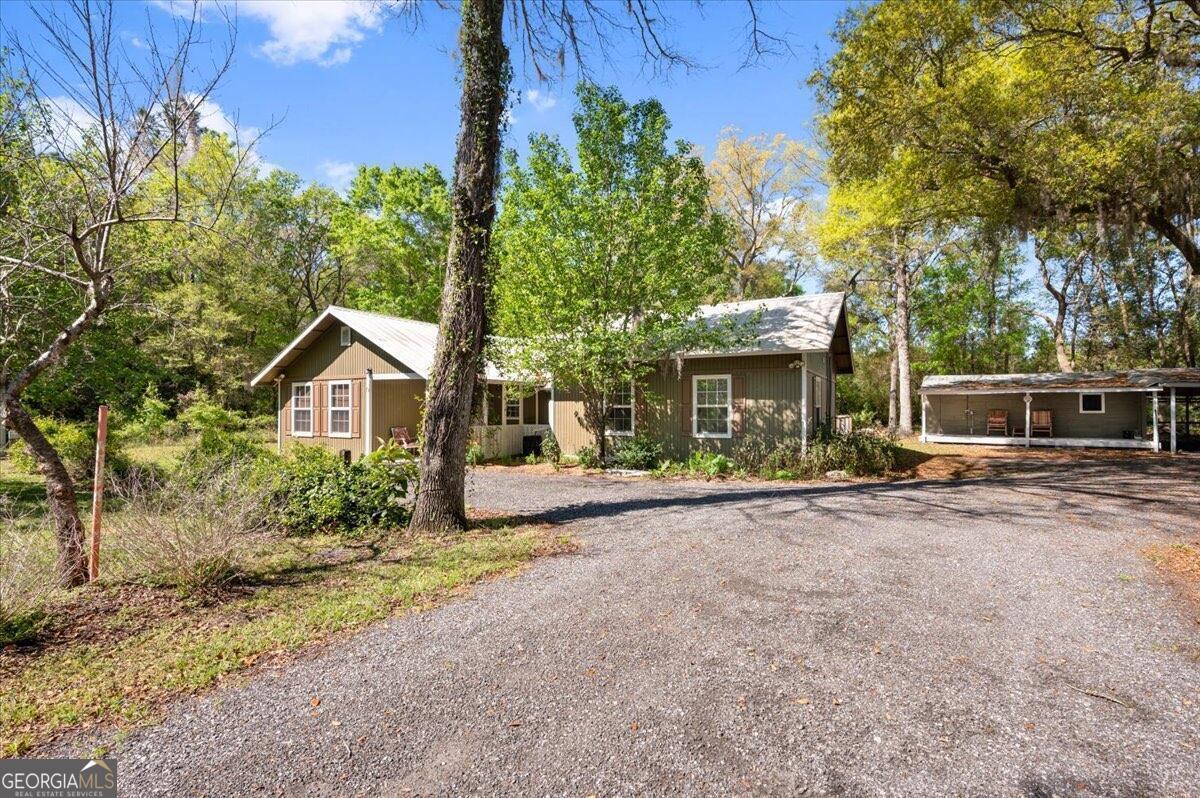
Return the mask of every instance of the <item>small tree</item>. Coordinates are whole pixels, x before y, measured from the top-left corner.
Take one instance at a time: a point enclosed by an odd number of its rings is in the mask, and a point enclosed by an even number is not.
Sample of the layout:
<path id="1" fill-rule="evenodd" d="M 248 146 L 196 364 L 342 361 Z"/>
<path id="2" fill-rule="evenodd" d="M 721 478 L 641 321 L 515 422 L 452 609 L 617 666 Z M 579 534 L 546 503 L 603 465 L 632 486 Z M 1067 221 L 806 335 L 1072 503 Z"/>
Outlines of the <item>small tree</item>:
<path id="1" fill-rule="evenodd" d="M 212 223 L 180 201 L 180 169 L 197 151 L 199 108 L 229 66 L 233 36 L 202 77 L 195 72 L 202 41 L 197 8 L 176 26 L 176 40 L 168 45 L 152 35 L 143 57 L 137 60 L 120 43 L 111 3 L 79 2 L 33 10 L 45 39 L 35 47 L 14 40 L 12 55 L 0 62 L 0 174 L 0 298 L 0 423 L 20 434 L 45 478 L 48 504 L 56 526 L 59 580 L 66 587 L 86 581 L 83 535 L 73 483 L 58 453 L 38 427 L 21 398 L 29 386 L 61 362 L 69 350 L 112 309 L 130 298 L 126 284 L 140 257 L 132 240 L 146 227 L 171 223 L 202 227 Z M 143 189 L 148 180 L 162 176 L 173 188 L 152 199 Z M 222 184 L 230 186 L 236 167 Z M 204 207 L 220 209 L 220 201 Z"/>
<path id="2" fill-rule="evenodd" d="M 741 333 L 730 326 L 697 324 L 696 309 L 708 296 L 721 291 L 725 265 L 722 249 L 730 230 L 727 221 L 707 209 L 708 183 L 701 160 L 690 155 L 687 143 L 667 144 L 668 121 L 662 106 L 654 99 L 630 105 L 615 90 L 581 84 L 577 90 L 580 108 L 573 118 L 578 137 L 578 166 L 557 139 L 544 135 L 531 136 L 529 160 L 522 167 L 511 152 L 508 156 L 509 179 L 498 224 L 497 330 L 507 337 L 496 349 L 500 359 L 520 375 L 552 377 L 583 392 L 583 423 L 604 457 L 608 396 L 642 376 L 666 358 L 689 349 L 720 349 Z"/>

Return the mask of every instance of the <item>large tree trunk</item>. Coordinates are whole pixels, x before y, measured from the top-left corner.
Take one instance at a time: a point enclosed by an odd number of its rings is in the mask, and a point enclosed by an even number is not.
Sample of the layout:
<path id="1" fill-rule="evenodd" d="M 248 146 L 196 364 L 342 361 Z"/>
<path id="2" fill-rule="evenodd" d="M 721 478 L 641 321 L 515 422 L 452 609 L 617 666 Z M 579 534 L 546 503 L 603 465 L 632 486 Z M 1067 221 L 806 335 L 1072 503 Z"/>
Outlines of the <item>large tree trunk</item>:
<path id="1" fill-rule="evenodd" d="M 891 334 L 892 340 L 891 352 L 889 364 L 888 422 L 888 430 L 894 433 L 898 426 L 898 384 L 897 349 L 895 342 L 896 332 L 895 323 L 893 318 Z"/>
<path id="2" fill-rule="evenodd" d="M 441 310 L 438 343 L 426 394 L 420 480 L 412 521 L 413 530 L 441 532 L 466 527 L 464 486 L 467 448 L 476 376 L 482 368 L 482 353 L 486 327 L 485 302 L 490 235 L 495 214 L 495 192 L 499 169 L 501 117 L 505 106 L 509 71 L 508 52 L 503 41 L 503 15 L 505 0 L 463 0 L 459 42 L 462 64 L 462 90 L 453 193 L 453 216 Z"/>
<path id="3" fill-rule="evenodd" d="M 895 356 L 897 380 L 898 417 L 896 431 L 901 436 L 913 435 L 913 422 L 911 380 L 911 365 L 909 347 L 910 326 L 909 285 L 910 274 L 904 259 L 897 254 L 895 272 L 896 296 L 895 331 Z"/>
<path id="4" fill-rule="evenodd" d="M 74 483 L 57 452 L 37 426 L 32 417 L 16 399 L 8 399 L 0 402 L 0 416 L 5 426 L 17 433 L 36 461 L 38 469 L 45 479 L 48 508 L 55 525 L 58 553 L 57 568 L 58 580 L 61 587 L 72 588 L 86 583 L 88 576 L 84 548 L 84 529 L 77 509 Z"/>

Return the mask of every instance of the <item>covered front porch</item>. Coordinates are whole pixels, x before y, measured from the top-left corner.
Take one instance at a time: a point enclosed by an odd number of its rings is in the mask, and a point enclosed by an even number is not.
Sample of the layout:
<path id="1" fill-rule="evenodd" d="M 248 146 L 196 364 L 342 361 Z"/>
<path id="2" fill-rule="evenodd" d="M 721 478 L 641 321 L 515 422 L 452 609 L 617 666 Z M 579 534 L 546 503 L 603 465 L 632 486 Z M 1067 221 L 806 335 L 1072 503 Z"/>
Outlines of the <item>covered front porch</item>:
<path id="1" fill-rule="evenodd" d="M 1104 372 L 934 376 L 925 378 L 921 390 L 922 419 L 921 441 L 935 443 L 959 443 L 1027 447 L 1090 447 L 1182 451 L 1200 443 L 1200 370 L 1175 368 Z"/>

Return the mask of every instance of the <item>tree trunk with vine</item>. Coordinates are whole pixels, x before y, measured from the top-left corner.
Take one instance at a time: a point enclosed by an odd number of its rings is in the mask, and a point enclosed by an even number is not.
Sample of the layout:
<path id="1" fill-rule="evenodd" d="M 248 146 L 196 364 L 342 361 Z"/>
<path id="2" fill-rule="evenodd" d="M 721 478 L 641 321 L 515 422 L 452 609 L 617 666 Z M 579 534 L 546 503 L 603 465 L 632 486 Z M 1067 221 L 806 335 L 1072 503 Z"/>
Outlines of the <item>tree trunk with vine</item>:
<path id="1" fill-rule="evenodd" d="M 462 93 L 452 201 L 453 217 L 435 358 L 429 378 L 425 404 L 420 481 L 411 525 L 414 530 L 442 532 L 465 528 L 465 467 L 474 389 L 483 364 L 483 348 L 487 325 L 485 304 L 490 237 L 496 208 L 495 194 L 499 171 L 500 131 L 510 74 L 508 51 L 503 41 L 503 16 L 505 0 L 463 0 L 459 42 L 462 61 Z"/>

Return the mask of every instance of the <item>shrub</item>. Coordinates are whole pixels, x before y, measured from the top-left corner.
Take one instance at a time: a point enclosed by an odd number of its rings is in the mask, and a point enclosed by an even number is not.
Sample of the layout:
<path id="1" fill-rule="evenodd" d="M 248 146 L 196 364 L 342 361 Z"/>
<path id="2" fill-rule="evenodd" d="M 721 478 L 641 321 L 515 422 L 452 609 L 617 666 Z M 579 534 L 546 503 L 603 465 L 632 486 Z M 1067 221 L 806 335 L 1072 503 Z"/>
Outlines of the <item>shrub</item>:
<path id="1" fill-rule="evenodd" d="M 599 456 L 597 448 L 592 445 L 587 445 L 579 448 L 576 455 L 580 466 L 586 469 L 598 469 L 602 467 L 602 463 Z"/>
<path id="2" fill-rule="evenodd" d="M 243 463 L 210 473 L 201 483 L 188 482 L 179 475 L 163 482 L 153 477 L 119 482 L 118 491 L 127 502 L 122 512 L 112 515 L 109 567 L 104 576 L 174 588 L 188 595 L 223 586 L 243 572 L 248 559 L 271 528 L 266 501 L 267 487 L 251 478 L 249 465 Z"/>
<path id="3" fill-rule="evenodd" d="M 641 470 L 654 469 L 662 458 L 663 449 L 661 444 L 648 436 L 638 435 L 631 438 L 621 440 L 615 447 L 612 458 L 614 464 L 622 468 Z"/>
<path id="4" fill-rule="evenodd" d="M 767 478 L 783 479 L 819 477 L 830 471 L 842 470 L 853 476 L 879 475 L 892 470 L 895 466 L 898 448 L 892 438 L 866 431 L 856 431 L 846 434 L 822 429 L 809 444 L 806 451 L 801 439 L 788 437 L 775 441 L 745 439 L 734 454 L 740 468 Z"/>
<path id="5" fill-rule="evenodd" d="M 4 513 L 0 520 L 0 646 L 26 642 L 36 637 L 46 617 L 44 605 L 56 586 L 56 555 L 52 527 L 49 523 L 23 518 Z"/>
<path id="6" fill-rule="evenodd" d="M 686 465 L 687 471 L 704 475 L 710 477 L 726 474 L 733 470 L 733 462 L 726 455 L 716 452 L 701 450 L 691 452 Z"/>
<path id="7" fill-rule="evenodd" d="M 202 434 L 209 431 L 231 432 L 246 429 L 246 420 L 243 414 L 226 408 L 212 399 L 204 389 L 197 389 L 184 410 L 178 414 L 177 421 L 184 433 L 197 433 Z"/>
<path id="8" fill-rule="evenodd" d="M 852 430 L 867 430 L 879 427 L 879 420 L 874 410 L 868 407 L 864 407 L 856 411 L 852 414 Z"/>
<path id="9" fill-rule="evenodd" d="M 542 458 L 549 462 L 558 463 L 562 457 L 561 448 L 552 430 L 544 433 L 542 440 L 541 450 Z"/>
<path id="10" fill-rule="evenodd" d="M 90 482 L 94 472 L 96 431 L 95 425 L 48 418 L 37 419 L 38 427 L 58 453 L 72 479 L 78 483 Z M 123 473 L 130 463 L 124 453 L 120 436 L 110 433 L 106 445 L 106 472 Z M 10 462 L 17 470 L 31 474 L 38 473 L 36 460 L 25 442 L 19 439 L 9 447 Z"/>
<path id="11" fill-rule="evenodd" d="M 280 466 L 272 501 L 278 521 L 290 534 L 307 535 L 328 530 L 355 535 L 373 527 L 392 527 L 404 525 L 408 517 L 407 495 L 410 484 L 415 486 L 418 471 L 415 459 L 396 444 L 389 442 L 379 449 L 349 465 L 330 451 L 318 446 L 296 446 Z"/>
<path id="12" fill-rule="evenodd" d="M 169 406 L 160 396 L 156 386 L 152 383 L 148 383 L 139 406 L 132 419 L 122 426 L 122 432 L 127 439 L 146 441 L 155 439 L 163 436 L 167 428 Z"/>
<path id="13" fill-rule="evenodd" d="M 482 465 L 485 461 L 483 446 L 477 442 L 471 442 L 467 448 L 466 457 L 467 465 L 472 466 Z"/>

